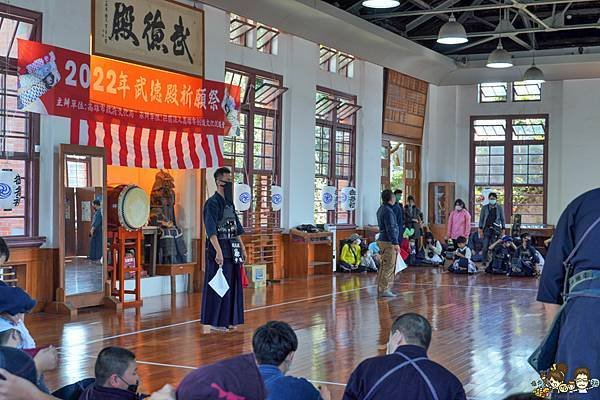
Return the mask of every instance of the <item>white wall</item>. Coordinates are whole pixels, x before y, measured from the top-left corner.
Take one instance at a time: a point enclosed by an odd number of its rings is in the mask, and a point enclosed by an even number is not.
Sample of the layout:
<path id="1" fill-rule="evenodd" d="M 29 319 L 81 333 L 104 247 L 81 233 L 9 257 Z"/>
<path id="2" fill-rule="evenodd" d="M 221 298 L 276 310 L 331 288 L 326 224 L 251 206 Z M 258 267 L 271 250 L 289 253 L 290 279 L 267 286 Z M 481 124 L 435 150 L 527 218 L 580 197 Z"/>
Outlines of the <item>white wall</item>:
<path id="1" fill-rule="evenodd" d="M 360 194 L 356 221 L 358 225 L 376 222 L 375 212 L 379 202 L 379 188 L 381 128 L 383 81 L 383 68 L 360 60 L 356 62 L 353 80 L 320 70 L 318 65 L 319 45 L 284 33 L 279 36 L 278 55 L 270 55 L 229 43 L 229 18 L 227 12 L 205 5 L 205 77 L 212 80 L 223 80 L 225 63 L 230 62 L 281 75 L 288 90 L 283 97 L 282 166 L 281 174 L 285 197 L 284 210 L 282 214 L 282 228 L 313 222 L 315 93 L 317 84 L 356 96 L 363 107 L 357 114 L 357 174 L 356 185 Z M 85 53 L 90 53 L 89 37 L 91 16 L 91 7 L 89 1 L 55 0 L 3 0 L 10 4 L 43 13 L 42 42 Z M 47 237 L 46 247 L 58 247 L 58 227 L 57 156 L 60 143 L 69 143 L 69 119 L 42 115 L 40 146 L 40 190 L 39 235 Z M 188 239 L 200 236 L 200 229 L 195 222 L 199 217 L 198 191 L 201 174 L 186 176 L 180 199 L 186 212 L 181 215 Z M 57 12 L 69 9 L 68 13 Z"/>
<path id="2" fill-rule="evenodd" d="M 600 79 L 550 82 L 543 84 L 542 98 L 541 102 L 502 103 L 482 104 L 477 102 L 477 85 L 439 87 L 431 84 L 428 99 L 428 110 L 424 133 L 423 162 L 423 193 L 427 193 L 427 183 L 434 181 L 456 181 L 456 196 L 467 200 L 469 196 L 469 166 L 470 162 L 469 141 L 470 116 L 518 114 L 549 114 L 548 185 L 548 223 L 556 223 L 564 207 L 578 195 L 590 189 L 600 186 L 600 158 L 597 153 L 600 148 L 600 136 L 597 131 L 600 124 L 600 115 L 597 111 L 597 104 L 600 97 Z"/>

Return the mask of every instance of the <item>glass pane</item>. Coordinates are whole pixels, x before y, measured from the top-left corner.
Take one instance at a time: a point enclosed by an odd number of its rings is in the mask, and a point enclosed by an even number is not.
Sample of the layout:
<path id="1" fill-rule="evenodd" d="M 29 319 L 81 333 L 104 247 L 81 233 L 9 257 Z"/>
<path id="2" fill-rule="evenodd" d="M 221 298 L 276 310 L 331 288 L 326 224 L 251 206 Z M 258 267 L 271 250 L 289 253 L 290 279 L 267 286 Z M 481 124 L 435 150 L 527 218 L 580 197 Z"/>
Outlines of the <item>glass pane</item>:
<path id="1" fill-rule="evenodd" d="M 505 82 L 498 82 L 496 83 L 483 83 L 479 85 L 479 101 L 483 103 L 488 102 L 503 102 L 507 101 L 507 90 L 508 84 Z"/>
<path id="2" fill-rule="evenodd" d="M 501 141 L 505 140 L 506 120 L 497 120 L 493 119 L 487 120 L 481 119 L 483 120 L 475 120 L 473 125 L 474 127 L 474 141 Z"/>

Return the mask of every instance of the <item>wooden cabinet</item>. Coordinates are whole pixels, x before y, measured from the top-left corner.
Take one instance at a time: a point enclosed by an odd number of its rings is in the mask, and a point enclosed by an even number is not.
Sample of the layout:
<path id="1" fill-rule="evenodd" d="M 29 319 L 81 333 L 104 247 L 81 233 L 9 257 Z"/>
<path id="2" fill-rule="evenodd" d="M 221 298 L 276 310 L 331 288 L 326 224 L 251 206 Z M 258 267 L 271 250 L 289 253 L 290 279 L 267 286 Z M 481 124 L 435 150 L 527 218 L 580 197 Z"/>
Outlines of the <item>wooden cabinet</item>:
<path id="1" fill-rule="evenodd" d="M 448 218 L 453 209 L 453 205 L 455 200 L 455 182 L 429 182 L 428 207 L 428 219 L 429 227 L 436 239 L 441 240 L 447 235 Z"/>
<path id="2" fill-rule="evenodd" d="M 285 273 L 286 277 L 304 277 L 319 274 L 332 274 L 333 270 L 333 234 L 329 232 L 309 233 L 291 229 L 289 235 L 288 244 L 288 248 L 285 254 L 286 256 Z"/>

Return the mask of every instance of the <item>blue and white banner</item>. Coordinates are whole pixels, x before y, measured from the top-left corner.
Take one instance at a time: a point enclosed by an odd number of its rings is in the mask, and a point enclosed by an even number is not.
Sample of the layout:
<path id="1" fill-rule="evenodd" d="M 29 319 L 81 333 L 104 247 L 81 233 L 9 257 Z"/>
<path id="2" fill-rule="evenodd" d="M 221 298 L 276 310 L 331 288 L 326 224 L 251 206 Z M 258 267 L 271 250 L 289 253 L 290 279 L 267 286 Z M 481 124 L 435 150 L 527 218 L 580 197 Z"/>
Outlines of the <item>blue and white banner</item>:
<path id="1" fill-rule="evenodd" d="M 237 183 L 234 186 L 234 201 L 235 207 L 237 211 L 246 211 L 250 208 L 252 200 L 252 195 L 250 185 Z"/>
<path id="2" fill-rule="evenodd" d="M 357 192 L 356 188 L 352 187 L 344 187 L 340 192 L 340 203 L 342 210 L 347 211 L 354 211 L 356 208 L 357 196 Z"/>
<path id="3" fill-rule="evenodd" d="M 283 191 L 281 186 L 273 185 L 271 187 L 271 201 L 272 209 L 273 211 L 277 211 L 281 210 L 283 203 Z"/>
<path id="4" fill-rule="evenodd" d="M 15 208 L 20 204 L 21 196 L 21 177 L 17 172 L 9 169 L 0 170 L 0 209 L 7 211 L 9 211 Z"/>
<path id="5" fill-rule="evenodd" d="M 324 186 L 321 193 L 321 199 L 322 205 L 325 210 L 335 210 L 337 202 L 336 186 Z"/>

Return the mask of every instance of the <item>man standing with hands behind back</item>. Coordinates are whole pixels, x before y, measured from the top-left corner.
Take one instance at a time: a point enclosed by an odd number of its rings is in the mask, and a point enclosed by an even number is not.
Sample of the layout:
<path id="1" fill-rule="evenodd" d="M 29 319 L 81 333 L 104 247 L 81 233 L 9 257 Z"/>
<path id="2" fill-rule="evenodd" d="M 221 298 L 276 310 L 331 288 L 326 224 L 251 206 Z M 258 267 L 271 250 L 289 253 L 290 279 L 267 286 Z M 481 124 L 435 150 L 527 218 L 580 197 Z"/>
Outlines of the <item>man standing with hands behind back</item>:
<path id="1" fill-rule="evenodd" d="M 244 232 L 243 228 L 235 211 L 233 200 L 233 187 L 231 171 L 227 168 L 223 167 L 215 170 L 214 177 L 218 191 L 207 200 L 204 206 L 204 222 L 207 236 L 206 251 L 206 259 L 201 320 L 203 325 L 210 325 L 212 329 L 220 331 L 231 331 L 236 325 L 244 324 L 244 317 L 242 283 L 240 267 L 246 257 L 245 247 L 240 237 Z M 221 297 L 209 284 L 220 268 L 223 272 L 230 289 Z"/>
<path id="2" fill-rule="evenodd" d="M 381 297 L 396 297 L 397 295 L 391 291 L 394 279 L 395 273 L 396 258 L 399 254 L 399 231 L 398 222 L 393 208 L 396 200 L 391 190 L 387 189 L 382 192 L 382 203 L 377 212 L 377 217 L 379 229 L 379 236 L 378 243 L 381 255 L 381 266 L 378 271 L 377 279 L 378 285 L 378 295 Z"/>

